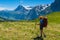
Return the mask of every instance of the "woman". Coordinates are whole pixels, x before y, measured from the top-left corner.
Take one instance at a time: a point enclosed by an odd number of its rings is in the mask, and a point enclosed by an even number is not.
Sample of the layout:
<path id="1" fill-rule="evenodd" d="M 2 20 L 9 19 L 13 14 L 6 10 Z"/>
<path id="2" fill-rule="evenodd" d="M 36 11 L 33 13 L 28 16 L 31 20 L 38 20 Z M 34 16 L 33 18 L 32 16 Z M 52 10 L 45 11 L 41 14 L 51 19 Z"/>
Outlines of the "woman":
<path id="1" fill-rule="evenodd" d="M 45 38 L 46 36 L 43 31 L 43 28 L 47 26 L 47 17 L 40 16 L 39 19 L 40 17 L 40 32 L 41 36 L 40 36 L 41 38 L 43 34 Z"/>

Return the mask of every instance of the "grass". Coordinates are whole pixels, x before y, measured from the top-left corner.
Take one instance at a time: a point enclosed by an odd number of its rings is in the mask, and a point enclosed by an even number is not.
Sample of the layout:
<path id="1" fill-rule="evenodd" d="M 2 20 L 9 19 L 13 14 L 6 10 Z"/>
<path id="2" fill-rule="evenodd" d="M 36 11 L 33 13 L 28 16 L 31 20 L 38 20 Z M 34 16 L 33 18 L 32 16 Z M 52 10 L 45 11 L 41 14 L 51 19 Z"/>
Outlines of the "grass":
<path id="1" fill-rule="evenodd" d="M 32 38 L 38 37 L 36 36 L 40 35 L 39 29 L 39 25 L 35 25 L 35 22 L 30 22 L 32 21 L 29 22 L 25 21 L 27 22 L 23 21 L 21 22 L 0 22 L 0 40 L 35 40 Z M 55 12 L 53 13 L 48 15 L 48 26 L 46 30 L 44 27 L 44 31 L 47 36 L 47 37 L 43 39 L 46 40 L 60 40 L 60 18 L 59 20 L 60 16 L 60 12 Z M 38 22 L 37 21 L 37 23 L 38 23 Z"/>
<path id="2" fill-rule="evenodd" d="M 54 12 L 48 15 L 49 22 L 58 23 L 60 23 L 60 12 Z"/>

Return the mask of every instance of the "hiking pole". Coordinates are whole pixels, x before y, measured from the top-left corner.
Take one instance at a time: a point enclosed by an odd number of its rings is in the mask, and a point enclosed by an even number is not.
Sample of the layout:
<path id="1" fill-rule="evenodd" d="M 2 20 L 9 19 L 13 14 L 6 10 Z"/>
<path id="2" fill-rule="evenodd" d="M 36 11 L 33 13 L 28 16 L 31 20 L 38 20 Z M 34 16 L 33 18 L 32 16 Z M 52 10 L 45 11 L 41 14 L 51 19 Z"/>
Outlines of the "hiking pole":
<path id="1" fill-rule="evenodd" d="M 37 26 L 37 18 L 35 21 L 35 30 Z M 35 34 L 38 36 L 38 33 Z"/>

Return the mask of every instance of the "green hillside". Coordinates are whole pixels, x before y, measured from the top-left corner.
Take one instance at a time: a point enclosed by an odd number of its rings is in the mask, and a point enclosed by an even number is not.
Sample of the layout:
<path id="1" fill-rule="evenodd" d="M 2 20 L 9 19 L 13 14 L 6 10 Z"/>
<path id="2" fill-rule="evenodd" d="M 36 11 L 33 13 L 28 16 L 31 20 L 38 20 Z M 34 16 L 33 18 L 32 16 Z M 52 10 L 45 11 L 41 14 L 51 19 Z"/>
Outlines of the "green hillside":
<path id="1" fill-rule="evenodd" d="M 49 22 L 58 23 L 60 23 L 60 12 L 54 12 L 50 14 L 49 13 L 48 18 Z"/>
<path id="2" fill-rule="evenodd" d="M 36 38 L 39 34 L 40 35 L 39 29 L 39 25 L 35 25 L 36 22 L 28 21 L 21 21 L 23 22 L 19 21 L 21 22 L 0 22 L 0 40 L 35 40 L 32 38 Z M 43 37 L 44 40 L 60 40 L 60 12 L 55 12 L 53 13 L 52 13 L 48 15 L 48 27 L 45 29 L 44 27 L 44 31 L 47 36 L 46 38 Z M 38 24 L 38 21 L 37 22 Z"/>

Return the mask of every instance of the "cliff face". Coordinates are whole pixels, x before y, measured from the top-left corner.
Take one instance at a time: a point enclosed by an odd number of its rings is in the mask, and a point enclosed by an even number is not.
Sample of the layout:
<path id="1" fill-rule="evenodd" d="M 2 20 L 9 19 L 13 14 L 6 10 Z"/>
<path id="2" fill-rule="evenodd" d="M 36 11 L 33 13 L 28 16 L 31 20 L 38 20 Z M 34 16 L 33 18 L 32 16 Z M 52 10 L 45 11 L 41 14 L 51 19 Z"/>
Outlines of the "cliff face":
<path id="1" fill-rule="evenodd" d="M 55 2 L 51 4 L 51 9 L 54 11 L 60 11 L 60 0 L 55 0 Z"/>

